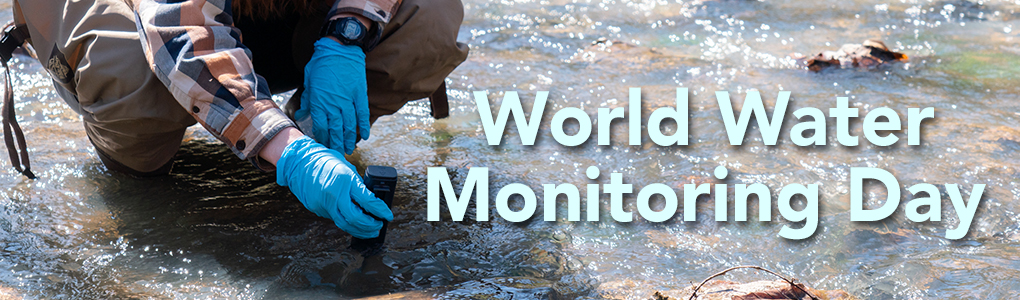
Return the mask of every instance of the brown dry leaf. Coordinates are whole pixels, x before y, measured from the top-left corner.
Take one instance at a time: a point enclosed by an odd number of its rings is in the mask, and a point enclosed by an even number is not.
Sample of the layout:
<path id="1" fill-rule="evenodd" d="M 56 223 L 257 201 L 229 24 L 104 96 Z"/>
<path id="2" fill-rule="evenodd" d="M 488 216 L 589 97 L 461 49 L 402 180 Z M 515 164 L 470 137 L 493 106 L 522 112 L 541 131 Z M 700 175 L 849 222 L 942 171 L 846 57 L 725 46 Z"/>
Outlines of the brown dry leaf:
<path id="1" fill-rule="evenodd" d="M 869 69 L 885 64 L 892 63 L 898 61 L 908 61 L 908 56 L 901 53 L 890 51 L 886 45 L 881 41 L 868 39 L 861 44 L 846 44 L 836 51 L 824 51 L 813 56 L 809 57 L 801 57 L 797 58 L 800 62 L 806 66 L 810 71 L 817 72 L 829 67 L 852 68 L 860 68 Z"/>

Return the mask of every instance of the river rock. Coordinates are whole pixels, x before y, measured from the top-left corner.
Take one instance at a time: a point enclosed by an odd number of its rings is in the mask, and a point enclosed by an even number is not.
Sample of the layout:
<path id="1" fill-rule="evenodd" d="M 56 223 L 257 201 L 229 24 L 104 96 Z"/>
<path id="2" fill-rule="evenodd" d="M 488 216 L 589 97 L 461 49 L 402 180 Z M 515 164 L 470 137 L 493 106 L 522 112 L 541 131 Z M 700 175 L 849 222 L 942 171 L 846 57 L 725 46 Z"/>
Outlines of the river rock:
<path id="1" fill-rule="evenodd" d="M 797 288 L 783 280 L 767 281 L 759 281 L 743 283 L 721 280 L 714 280 L 707 283 L 698 290 L 696 299 L 705 300 L 741 300 L 764 299 L 788 299 L 811 300 L 805 291 L 823 300 L 856 300 L 857 298 L 842 290 L 829 291 L 825 290 L 819 290 L 808 287 L 796 282 Z M 696 285 L 684 289 L 664 292 L 655 292 L 650 299 L 663 300 L 689 299 Z"/>
<path id="2" fill-rule="evenodd" d="M 468 281 L 455 285 L 440 287 L 417 291 L 409 291 L 362 298 L 358 300 L 390 300 L 394 299 L 411 300 L 452 299 L 561 299 L 552 288 L 554 283 L 543 279 L 523 277 L 498 277 Z"/>
<path id="3" fill-rule="evenodd" d="M 17 292 L 17 291 L 11 288 L 3 286 L 0 286 L 0 299 L 7 300 L 19 300 L 24 299 Z"/>

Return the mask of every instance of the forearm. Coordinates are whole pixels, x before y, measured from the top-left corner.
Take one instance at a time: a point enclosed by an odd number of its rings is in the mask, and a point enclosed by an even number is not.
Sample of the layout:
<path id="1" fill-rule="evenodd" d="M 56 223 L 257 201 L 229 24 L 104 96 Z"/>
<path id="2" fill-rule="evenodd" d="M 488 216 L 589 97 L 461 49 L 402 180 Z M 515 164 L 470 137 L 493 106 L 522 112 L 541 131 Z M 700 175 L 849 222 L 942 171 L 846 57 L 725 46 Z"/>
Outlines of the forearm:
<path id="1" fill-rule="evenodd" d="M 280 158 L 285 148 L 291 143 L 304 135 L 296 127 L 287 127 L 275 135 L 269 142 L 264 145 L 259 154 L 261 158 L 267 161 L 275 166 Z"/>

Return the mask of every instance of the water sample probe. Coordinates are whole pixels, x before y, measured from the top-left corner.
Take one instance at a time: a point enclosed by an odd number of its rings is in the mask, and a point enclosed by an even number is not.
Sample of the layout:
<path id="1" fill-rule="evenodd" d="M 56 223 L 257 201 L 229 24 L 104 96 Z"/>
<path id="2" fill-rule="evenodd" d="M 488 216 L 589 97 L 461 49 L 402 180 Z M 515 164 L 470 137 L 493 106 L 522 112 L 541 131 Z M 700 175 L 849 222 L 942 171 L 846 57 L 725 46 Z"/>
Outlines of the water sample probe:
<path id="1" fill-rule="evenodd" d="M 392 209 L 392 203 L 397 181 L 397 173 L 395 168 L 391 167 L 370 165 L 366 169 L 364 178 L 364 182 L 367 188 L 374 193 L 375 196 L 385 202 L 388 208 Z M 383 245 L 387 231 L 388 221 L 365 211 L 359 204 L 355 203 L 366 214 L 384 223 L 377 238 L 365 239 L 353 238 L 351 243 L 350 248 L 361 253 L 364 256 L 371 256 L 382 252 Z"/>

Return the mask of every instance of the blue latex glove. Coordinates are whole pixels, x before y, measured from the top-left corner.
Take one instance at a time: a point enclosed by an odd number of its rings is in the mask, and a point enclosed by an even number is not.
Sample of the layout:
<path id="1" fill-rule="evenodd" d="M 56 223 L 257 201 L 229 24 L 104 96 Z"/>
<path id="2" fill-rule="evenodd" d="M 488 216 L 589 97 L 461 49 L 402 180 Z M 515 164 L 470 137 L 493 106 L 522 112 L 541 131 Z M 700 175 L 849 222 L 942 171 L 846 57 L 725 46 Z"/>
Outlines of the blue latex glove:
<path id="1" fill-rule="evenodd" d="M 336 226 L 355 237 L 364 239 L 377 237 L 384 223 L 365 213 L 390 221 L 394 218 L 392 212 L 383 201 L 377 198 L 365 186 L 353 166 L 349 164 L 339 152 L 326 148 L 308 137 L 302 137 L 287 146 L 277 163 L 277 183 L 282 186 L 288 186 L 305 207 L 319 216 L 333 220 Z"/>
<path id="2" fill-rule="evenodd" d="M 348 154 L 352 154 L 358 141 L 369 139 L 370 128 L 365 65 L 365 55 L 361 47 L 344 45 L 332 39 L 323 37 L 314 44 L 314 54 L 305 68 L 304 91 L 301 96 L 301 105 L 299 110 L 295 112 L 295 117 L 301 130 L 326 147 Z M 310 122 L 312 131 L 307 129 Z"/>

